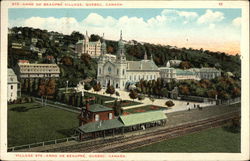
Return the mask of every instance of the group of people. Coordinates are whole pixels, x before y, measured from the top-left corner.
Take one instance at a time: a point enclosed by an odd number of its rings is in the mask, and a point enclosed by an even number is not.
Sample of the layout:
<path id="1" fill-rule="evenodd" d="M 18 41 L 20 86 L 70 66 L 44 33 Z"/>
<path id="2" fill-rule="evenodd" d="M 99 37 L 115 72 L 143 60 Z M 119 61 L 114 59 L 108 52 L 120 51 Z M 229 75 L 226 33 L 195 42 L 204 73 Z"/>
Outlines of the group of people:
<path id="1" fill-rule="evenodd" d="M 197 104 L 193 104 L 193 107 L 194 109 L 197 108 L 200 110 L 202 110 L 202 108 L 199 104 L 195 105 Z M 187 108 L 189 112 L 191 109 L 190 104 L 191 103 L 187 102 Z"/>

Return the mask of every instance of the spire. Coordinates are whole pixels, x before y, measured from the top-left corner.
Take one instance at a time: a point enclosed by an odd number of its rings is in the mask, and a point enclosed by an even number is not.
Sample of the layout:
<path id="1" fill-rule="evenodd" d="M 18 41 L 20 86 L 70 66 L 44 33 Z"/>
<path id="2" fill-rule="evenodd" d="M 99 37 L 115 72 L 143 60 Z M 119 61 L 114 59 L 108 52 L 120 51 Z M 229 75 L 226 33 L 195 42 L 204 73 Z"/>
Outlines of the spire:
<path id="1" fill-rule="evenodd" d="M 147 54 L 145 49 L 144 60 L 147 60 Z"/>
<path id="2" fill-rule="evenodd" d="M 120 32 L 120 40 L 122 40 L 122 29 Z"/>
<path id="3" fill-rule="evenodd" d="M 86 36 L 88 39 L 88 31 L 86 29 Z"/>

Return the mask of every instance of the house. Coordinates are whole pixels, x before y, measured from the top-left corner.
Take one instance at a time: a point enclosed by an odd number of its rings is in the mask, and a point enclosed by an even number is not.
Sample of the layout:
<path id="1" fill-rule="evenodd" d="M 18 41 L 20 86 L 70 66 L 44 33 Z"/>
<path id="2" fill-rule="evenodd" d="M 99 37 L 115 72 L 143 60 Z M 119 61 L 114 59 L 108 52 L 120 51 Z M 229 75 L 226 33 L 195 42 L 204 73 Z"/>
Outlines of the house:
<path id="1" fill-rule="evenodd" d="M 16 42 L 12 42 L 14 43 L 11 43 L 13 49 L 22 49 L 25 45 L 26 44 Z"/>
<path id="2" fill-rule="evenodd" d="M 9 101 L 13 101 L 17 99 L 17 97 L 21 95 L 21 91 L 19 85 L 19 81 L 18 83 L 17 77 L 14 71 L 10 68 L 8 68 L 8 78 L 7 93 L 7 100 Z"/>
<path id="3" fill-rule="evenodd" d="M 31 38 L 31 43 L 35 44 L 39 41 L 38 40 L 37 38 Z"/>

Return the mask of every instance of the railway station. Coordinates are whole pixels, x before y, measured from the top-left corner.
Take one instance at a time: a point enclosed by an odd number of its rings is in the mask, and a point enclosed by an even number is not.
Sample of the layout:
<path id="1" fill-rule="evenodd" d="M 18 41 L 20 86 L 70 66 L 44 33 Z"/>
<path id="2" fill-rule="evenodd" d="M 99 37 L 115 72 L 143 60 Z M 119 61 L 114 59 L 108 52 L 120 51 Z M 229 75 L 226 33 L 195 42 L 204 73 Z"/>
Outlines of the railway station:
<path id="1" fill-rule="evenodd" d="M 100 105 L 95 104 L 90 106 L 87 100 L 86 108 L 82 108 L 82 112 L 79 116 L 79 127 L 74 132 L 79 135 L 79 140 L 84 140 L 92 138 L 101 137 L 112 136 L 119 134 L 123 134 L 129 132 L 140 130 L 145 130 L 148 128 L 159 126 L 163 126 L 166 124 L 167 118 L 163 111 L 155 111 L 145 112 L 127 115 L 123 115 L 118 117 L 114 117 L 114 111 L 110 108 Z"/>

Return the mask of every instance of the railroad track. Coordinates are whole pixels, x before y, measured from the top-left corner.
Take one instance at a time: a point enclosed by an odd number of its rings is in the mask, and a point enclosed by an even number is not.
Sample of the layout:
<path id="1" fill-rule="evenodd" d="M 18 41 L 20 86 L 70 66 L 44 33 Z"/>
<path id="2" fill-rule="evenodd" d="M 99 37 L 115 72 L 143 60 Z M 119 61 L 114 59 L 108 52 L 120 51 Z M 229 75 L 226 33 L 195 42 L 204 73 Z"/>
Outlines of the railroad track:
<path id="1" fill-rule="evenodd" d="M 233 112 L 231 113 L 230 113 L 199 121 L 193 123 L 189 123 L 170 128 L 165 128 L 155 131 L 148 132 L 140 135 L 131 136 L 127 137 L 119 137 L 91 142 L 82 144 L 76 145 L 60 148 L 58 148 L 50 150 L 51 151 L 58 152 L 119 152 L 140 147 L 143 146 L 162 141 L 168 139 L 184 135 L 188 133 L 199 131 L 213 127 L 217 127 L 222 125 L 232 119 L 240 116 L 240 112 Z"/>

